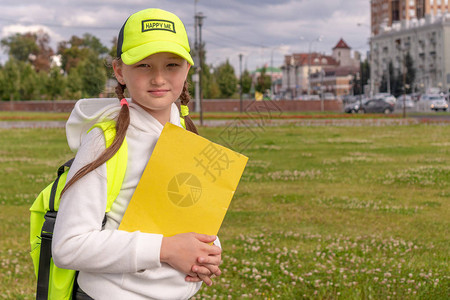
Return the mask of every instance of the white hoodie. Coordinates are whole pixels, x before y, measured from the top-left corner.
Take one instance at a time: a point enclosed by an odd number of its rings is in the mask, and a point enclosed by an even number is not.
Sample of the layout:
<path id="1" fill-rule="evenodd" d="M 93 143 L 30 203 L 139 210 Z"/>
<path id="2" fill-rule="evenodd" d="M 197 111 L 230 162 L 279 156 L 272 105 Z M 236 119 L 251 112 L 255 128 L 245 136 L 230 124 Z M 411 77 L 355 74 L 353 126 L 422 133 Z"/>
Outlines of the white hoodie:
<path id="1" fill-rule="evenodd" d="M 52 251 L 55 264 L 59 267 L 80 270 L 78 281 L 81 288 L 94 299 L 122 300 L 143 299 L 187 299 L 194 295 L 202 284 L 185 282 L 185 275 L 166 264 L 160 262 L 160 249 L 163 235 L 138 232 L 131 233 L 117 230 L 128 204 L 164 126 L 140 107 L 130 101 L 130 125 L 127 132 L 128 152 L 127 170 L 120 192 L 107 215 L 107 223 L 102 231 L 102 226 L 106 205 L 106 168 L 104 164 L 77 181 L 62 197 L 54 232 Z M 87 130 L 94 124 L 103 120 L 114 118 L 120 109 L 120 105 L 118 99 L 83 99 L 77 102 L 66 125 L 67 137 L 70 148 L 78 152 L 68 175 L 68 180 L 82 167 L 96 158 L 105 148 L 103 133 L 97 128 L 86 134 Z M 170 122 L 181 127 L 177 106 L 172 104 Z"/>

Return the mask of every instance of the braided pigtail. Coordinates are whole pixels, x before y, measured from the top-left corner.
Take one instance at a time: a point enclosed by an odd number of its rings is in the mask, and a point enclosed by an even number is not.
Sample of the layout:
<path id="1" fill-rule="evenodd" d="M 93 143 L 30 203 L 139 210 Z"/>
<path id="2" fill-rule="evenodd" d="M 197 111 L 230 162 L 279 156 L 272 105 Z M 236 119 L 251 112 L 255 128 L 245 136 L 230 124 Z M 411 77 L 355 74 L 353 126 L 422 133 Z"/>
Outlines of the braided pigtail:
<path id="1" fill-rule="evenodd" d="M 181 102 L 181 115 L 184 120 L 186 127 L 186 129 L 196 134 L 198 134 L 197 128 L 196 127 L 189 115 L 188 112 L 187 106 L 191 98 L 189 92 L 187 79 L 184 84 L 183 89 L 179 98 Z M 183 108 L 184 105 L 187 108 Z"/>
<path id="2" fill-rule="evenodd" d="M 128 104 L 125 99 L 124 95 L 124 91 L 127 86 L 118 83 L 115 89 L 117 96 L 121 102 L 122 105 L 116 121 L 116 133 L 115 138 L 111 145 L 103 151 L 99 157 L 90 163 L 81 168 L 70 180 L 65 186 L 61 193 L 61 195 L 72 185 L 87 174 L 100 166 L 114 156 L 121 146 L 125 138 L 128 127 L 130 123 L 130 116 Z"/>

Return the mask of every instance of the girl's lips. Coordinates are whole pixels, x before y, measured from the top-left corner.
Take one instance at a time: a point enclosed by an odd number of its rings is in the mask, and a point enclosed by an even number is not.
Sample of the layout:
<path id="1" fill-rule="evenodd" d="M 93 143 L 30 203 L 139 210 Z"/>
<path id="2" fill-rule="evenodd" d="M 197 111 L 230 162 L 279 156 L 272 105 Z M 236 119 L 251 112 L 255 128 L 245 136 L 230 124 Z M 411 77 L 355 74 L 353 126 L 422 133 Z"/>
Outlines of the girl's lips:
<path id="1" fill-rule="evenodd" d="M 166 95 L 167 92 L 169 92 L 169 90 L 163 89 L 160 89 L 156 90 L 149 90 L 149 93 L 153 96 L 157 97 L 161 97 L 165 95 Z"/>

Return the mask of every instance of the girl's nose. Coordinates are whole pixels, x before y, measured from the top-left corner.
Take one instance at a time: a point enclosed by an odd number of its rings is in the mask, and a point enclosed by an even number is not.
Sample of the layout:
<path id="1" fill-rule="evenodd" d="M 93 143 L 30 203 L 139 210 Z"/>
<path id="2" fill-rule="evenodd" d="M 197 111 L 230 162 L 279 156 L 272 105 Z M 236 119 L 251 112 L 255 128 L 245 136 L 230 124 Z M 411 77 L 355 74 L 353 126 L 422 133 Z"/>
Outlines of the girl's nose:
<path id="1" fill-rule="evenodd" d="M 163 85 L 165 83 L 164 74 L 163 70 L 157 69 L 155 69 L 152 75 L 151 79 L 151 83 L 155 85 Z"/>

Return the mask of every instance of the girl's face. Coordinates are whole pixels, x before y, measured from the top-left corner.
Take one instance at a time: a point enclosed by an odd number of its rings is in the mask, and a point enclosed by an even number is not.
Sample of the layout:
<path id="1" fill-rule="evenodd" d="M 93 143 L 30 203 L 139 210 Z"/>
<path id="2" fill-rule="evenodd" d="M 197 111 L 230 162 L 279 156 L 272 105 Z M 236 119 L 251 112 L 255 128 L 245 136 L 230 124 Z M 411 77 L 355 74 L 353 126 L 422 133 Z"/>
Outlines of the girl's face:
<path id="1" fill-rule="evenodd" d="M 116 78 L 121 84 L 125 84 L 133 101 L 142 107 L 159 121 L 163 124 L 169 121 L 170 116 L 171 104 L 178 99 L 182 91 L 190 66 L 185 59 L 171 53 L 164 52 L 151 55 L 133 65 L 128 65 L 114 60 L 113 66 Z"/>

